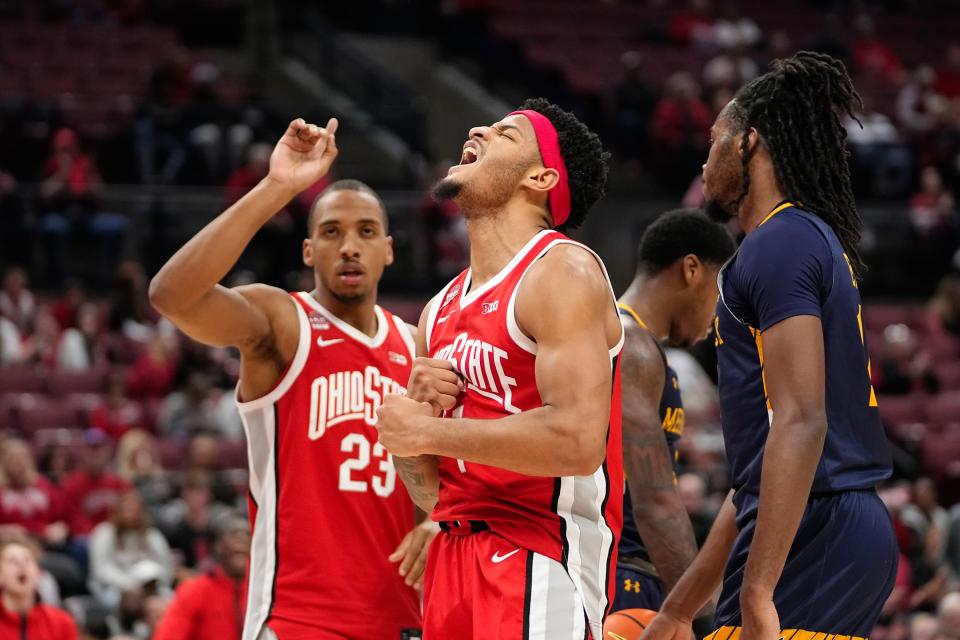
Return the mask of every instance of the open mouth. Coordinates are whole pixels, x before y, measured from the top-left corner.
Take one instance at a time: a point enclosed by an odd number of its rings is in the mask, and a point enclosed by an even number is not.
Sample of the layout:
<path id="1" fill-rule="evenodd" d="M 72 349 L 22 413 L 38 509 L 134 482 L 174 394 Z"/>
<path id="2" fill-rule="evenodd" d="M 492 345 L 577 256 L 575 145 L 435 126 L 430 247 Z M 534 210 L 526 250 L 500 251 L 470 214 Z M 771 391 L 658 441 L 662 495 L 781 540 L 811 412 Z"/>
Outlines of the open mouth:
<path id="1" fill-rule="evenodd" d="M 343 284 L 352 285 L 356 285 L 360 283 L 365 275 L 363 269 L 358 266 L 347 265 L 339 269 L 337 274 Z"/>
<path id="2" fill-rule="evenodd" d="M 479 150 L 475 143 L 468 142 L 464 147 L 459 164 L 460 166 L 474 163 L 479 159 Z"/>

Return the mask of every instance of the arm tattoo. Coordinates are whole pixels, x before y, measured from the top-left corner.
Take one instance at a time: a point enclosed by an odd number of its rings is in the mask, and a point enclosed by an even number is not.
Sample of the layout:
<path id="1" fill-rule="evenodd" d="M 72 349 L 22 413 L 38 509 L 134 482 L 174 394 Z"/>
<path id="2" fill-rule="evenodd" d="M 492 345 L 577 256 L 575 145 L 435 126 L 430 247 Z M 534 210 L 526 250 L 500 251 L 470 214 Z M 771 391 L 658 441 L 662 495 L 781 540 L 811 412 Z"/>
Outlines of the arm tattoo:
<path id="1" fill-rule="evenodd" d="M 422 509 L 428 513 L 432 510 L 438 499 L 438 483 L 430 481 L 424 471 L 424 465 L 432 463 L 426 455 L 416 457 L 393 457 L 395 467 L 403 482 L 413 502 Z"/>

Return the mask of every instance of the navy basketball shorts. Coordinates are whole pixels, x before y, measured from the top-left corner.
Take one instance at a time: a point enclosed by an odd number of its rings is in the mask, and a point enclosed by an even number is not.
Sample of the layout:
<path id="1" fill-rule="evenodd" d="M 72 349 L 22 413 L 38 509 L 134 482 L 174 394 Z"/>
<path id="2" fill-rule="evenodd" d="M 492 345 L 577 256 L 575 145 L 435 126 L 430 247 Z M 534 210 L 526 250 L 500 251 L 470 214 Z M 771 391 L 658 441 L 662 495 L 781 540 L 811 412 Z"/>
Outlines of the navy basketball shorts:
<path id="1" fill-rule="evenodd" d="M 636 608 L 658 611 L 666 597 L 665 587 L 659 579 L 631 566 L 627 566 L 623 563 L 618 563 L 616 574 L 616 588 L 611 612 Z"/>
<path id="2" fill-rule="evenodd" d="M 854 640 L 868 638 L 893 587 L 897 569 L 898 551 L 891 520 L 886 508 L 874 490 L 842 492 L 815 497 L 809 501 L 774 595 L 782 629 L 781 638 L 788 640 L 811 640 L 815 637 L 840 636 Z M 739 504 L 739 512 L 753 515 L 739 524 L 740 530 L 727 564 L 716 619 L 717 630 L 706 640 L 739 640 L 741 617 L 739 601 L 741 582 L 756 523 L 756 498 L 747 497 L 754 504 Z"/>

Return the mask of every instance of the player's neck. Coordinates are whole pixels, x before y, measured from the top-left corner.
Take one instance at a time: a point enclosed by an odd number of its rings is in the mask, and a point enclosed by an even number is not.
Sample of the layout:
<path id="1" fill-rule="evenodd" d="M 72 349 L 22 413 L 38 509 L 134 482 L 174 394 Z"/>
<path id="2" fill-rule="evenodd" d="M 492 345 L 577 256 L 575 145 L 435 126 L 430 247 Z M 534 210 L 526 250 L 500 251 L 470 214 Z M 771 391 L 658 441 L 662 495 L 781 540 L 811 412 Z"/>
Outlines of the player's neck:
<path id="1" fill-rule="evenodd" d="M 378 330 L 378 320 L 375 312 L 376 298 L 373 294 L 359 301 L 344 302 L 331 295 L 329 291 L 318 286 L 311 294 L 323 307 L 342 321 L 368 336 L 372 337 L 376 335 Z"/>
<path id="2" fill-rule="evenodd" d="M 11 612 L 22 614 L 26 614 L 31 610 L 35 603 L 35 597 L 30 592 L 19 596 L 7 592 L 3 592 L 2 597 L 2 602 L 4 610 Z"/>
<path id="3" fill-rule="evenodd" d="M 467 219 L 467 230 L 471 248 L 470 260 L 471 276 L 471 288 L 482 285 L 500 272 L 529 240 L 547 227 L 543 220 L 532 216 L 516 215 L 505 212 L 501 214 L 473 216 Z"/>
<path id="4" fill-rule="evenodd" d="M 787 198 L 777 183 L 771 163 L 765 170 L 751 171 L 751 178 L 750 189 L 740 208 L 739 215 L 740 226 L 746 234 L 752 233 L 775 207 Z"/>
<path id="5" fill-rule="evenodd" d="M 638 275 L 620 298 L 619 301 L 633 309 L 648 328 L 658 340 L 663 340 L 669 335 L 669 311 L 662 302 L 671 299 L 665 286 L 659 278 Z"/>

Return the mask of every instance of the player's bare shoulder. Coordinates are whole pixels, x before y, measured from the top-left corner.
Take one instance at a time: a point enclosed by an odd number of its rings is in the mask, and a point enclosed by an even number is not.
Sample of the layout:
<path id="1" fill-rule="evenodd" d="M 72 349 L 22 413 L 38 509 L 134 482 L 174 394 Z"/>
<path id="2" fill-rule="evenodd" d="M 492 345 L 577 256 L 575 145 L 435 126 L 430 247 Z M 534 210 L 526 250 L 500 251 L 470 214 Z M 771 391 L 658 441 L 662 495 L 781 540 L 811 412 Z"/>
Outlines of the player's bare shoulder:
<path id="1" fill-rule="evenodd" d="M 613 303 L 611 289 L 603 267 L 598 257 L 587 248 L 575 243 L 564 242 L 552 248 L 530 267 L 519 287 L 516 303 L 516 315 L 518 323 L 524 330 L 534 329 L 537 323 L 544 320 L 545 310 L 552 316 L 579 312 L 595 314 L 606 319 L 608 337 L 613 345 L 620 339 L 622 329 Z"/>
<path id="2" fill-rule="evenodd" d="M 240 295 L 250 304 L 256 307 L 267 317 L 269 329 L 265 335 L 252 338 L 248 344 L 239 346 L 246 357 L 261 360 L 278 359 L 285 364 L 292 360 L 297 349 L 299 338 L 299 322 L 295 303 L 289 293 L 279 288 L 259 283 L 237 286 L 234 291 Z"/>

